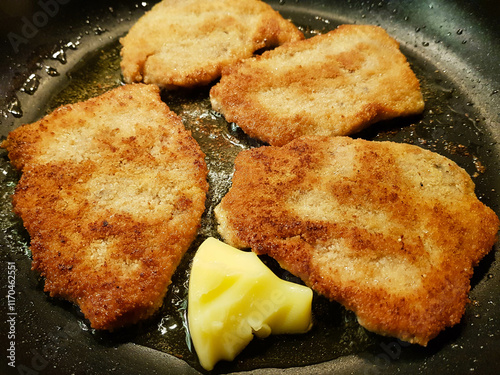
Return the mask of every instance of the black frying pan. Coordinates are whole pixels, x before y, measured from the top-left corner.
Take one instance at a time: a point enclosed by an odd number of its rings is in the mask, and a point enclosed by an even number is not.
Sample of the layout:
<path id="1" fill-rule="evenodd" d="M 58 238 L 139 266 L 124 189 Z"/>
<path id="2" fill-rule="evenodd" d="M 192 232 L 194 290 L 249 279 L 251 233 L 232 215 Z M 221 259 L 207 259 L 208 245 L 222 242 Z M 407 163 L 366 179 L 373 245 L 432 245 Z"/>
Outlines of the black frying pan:
<path id="1" fill-rule="evenodd" d="M 111 334 L 92 331 L 76 307 L 67 302 L 49 298 L 43 291 L 43 281 L 30 269 L 29 238 L 20 221 L 10 211 L 10 195 L 19 176 L 10 166 L 3 150 L 0 159 L 0 236 L 1 256 L 0 274 L 2 290 L 0 302 L 0 373 L 49 374 L 188 374 L 202 371 L 189 347 L 183 327 L 184 303 L 189 264 L 196 248 L 206 236 L 215 234 L 212 209 L 228 188 L 233 159 L 239 150 L 261 145 L 209 110 L 208 89 L 164 94 L 166 103 L 181 116 L 207 155 L 211 182 L 208 209 L 203 218 L 203 229 L 180 266 L 161 311 L 149 321 Z M 497 23 L 500 7 L 496 0 L 466 1 L 434 0 L 327 1 L 288 0 L 268 2 L 301 27 L 308 36 L 329 30 L 342 23 L 379 24 L 401 43 L 401 47 L 421 81 L 427 108 L 422 116 L 377 124 L 357 136 L 369 139 L 413 143 L 440 153 L 454 160 L 472 175 L 479 198 L 499 214 L 500 108 L 500 28 Z M 0 135 L 3 139 L 14 127 L 37 120 L 58 105 L 97 95 L 120 83 L 118 38 L 151 6 L 150 2 L 55 0 L 2 1 L 0 5 L 2 39 L 0 47 Z M 425 348 L 372 334 L 359 327 L 352 313 L 318 296 L 314 299 L 315 329 L 306 335 L 255 340 L 234 362 L 218 364 L 213 373 L 248 371 L 265 374 L 281 373 L 280 367 L 288 374 L 330 373 L 349 374 L 411 374 L 430 373 L 453 374 L 493 374 L 500 368 L 500 265 L 497 259 L 496 247 L 477 267 L 472 281 L 471 302 L 460 324 L 443 332 Z M 263 258 L 281 277 L 296 280 L 269 259 Z M 8 367 L 10 348 L 15 355 L 16 369 Z"/>

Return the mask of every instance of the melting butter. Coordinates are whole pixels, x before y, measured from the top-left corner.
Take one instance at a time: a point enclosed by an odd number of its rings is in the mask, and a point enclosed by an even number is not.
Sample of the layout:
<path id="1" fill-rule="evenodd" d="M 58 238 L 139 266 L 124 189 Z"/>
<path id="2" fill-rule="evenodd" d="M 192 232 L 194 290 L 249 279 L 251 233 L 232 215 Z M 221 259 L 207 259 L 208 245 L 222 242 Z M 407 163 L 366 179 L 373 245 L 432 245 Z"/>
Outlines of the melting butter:
<path id="1" fill-rule="evenodd" d="M 271 334 L 291 334 L 308 332 L 312 325 L 311 308 L 313 292 L 310 288 L 280 279 L 253 253 L 238 250 L 213 238 L 208 238 L 199 248 L 194 258 L 189 282 L 188 303 L 188 323 L 193 344 L 201 364 L 207 370 L 211 370 L 219 360 L 233 360 L 255 336 L 263 339 Z"/>

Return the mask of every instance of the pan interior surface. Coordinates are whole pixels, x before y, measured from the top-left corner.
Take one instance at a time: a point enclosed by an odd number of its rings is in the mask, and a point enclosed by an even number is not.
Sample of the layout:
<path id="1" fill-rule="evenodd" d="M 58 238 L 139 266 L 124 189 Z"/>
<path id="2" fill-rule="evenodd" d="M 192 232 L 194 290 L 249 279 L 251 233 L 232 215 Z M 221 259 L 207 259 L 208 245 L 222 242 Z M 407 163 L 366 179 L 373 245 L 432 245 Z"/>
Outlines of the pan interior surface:
<path id="1" fill-rule="evenodd" d="M 374 24 L 382 26 L 401 43 L 401 48 L 421 82 L 426 108 L 421 116 L 378 123 L 354 136 L 372 140 L 386 140 L 409 143 L 437 152 L 455 161 L 473 177 L 478 197 L 498 214 L 500 210 L 499 188 L 500 134 L 500 38 L 489 18 L 465 2 L 351 1 L 343 2 L 288 0 L 268 2 L 303 30 L 308 37 L 331 30 L 343 23 Z M 217 236 L 214 208 L 229 189 L 234 159 L 240 151 L 264 144 L 247 136 L 236 126 L 211 109 L 207 88 L 163 93 L 162 98 L 182 119 L 207 156 L 210 190 L 200 232 L 177 270 L 161 311 L 147 322 L 112 333 L 93 331 L 77 308 L 67 302 L 48 297 L 43 291 L 43 280 L 30 270 L 29 238 L 20 221 L 12 212 L 11 198 L 20 174 L 12 169 L 4 152 L 0 161 L 0 226 L 1 260 L 14 263 L 16 268 L 17 364 L 43 373 L 62 374 L 70 372 L 92 374 L 113 370 L 117 373 L 203 373 L 192 347 L 186 327 L 187 288 L 191 260 L 198 246 L 209 236 Z M 268 337 L 264 340 L 255 339 L 235 361 L 218 363 L 213 373 L 251 372 L 274 374 L 286 367 L 286 373 L 401 373 L 415 374 L 424 372 L 461 373 L 468 372 L 487 373 L 500 366 L 500 359 L 495 353 L 500 335 L 500 268 L 496 254 L 497 244 L 475 270 L 470 296 L 471 301 L 460 324 L 443 332 L 425 348 L 372 334 L 359 326 L 354 315 L 338 304 L 315 295 L 313 306 L 315 327 L 306 335 Z M 16 126 L 34 121 L 61 105 L 87 99 L 122 84 L 118 39 L 153 4 L 111 1 L 109 5 L 74 1 L 60 7 L 59 11 L 40 31 L 58 33 L 65 38 L 44 42 L 40 35 L 28 38 L 35 53 L 26 53 L 27 46 L 15 53 L 10 42 L 6 44 L 8 68 L 1 64 L 8 72 L 1 87 L 5 92 L 0 107 L 0 133 L 3 139 Z M 279 277 L 296 282 L 301 281 L 281 269 L 271 258 L 262 258 Z M 492 2 L 485 1 L 483 9 L 496 9 Z"/>

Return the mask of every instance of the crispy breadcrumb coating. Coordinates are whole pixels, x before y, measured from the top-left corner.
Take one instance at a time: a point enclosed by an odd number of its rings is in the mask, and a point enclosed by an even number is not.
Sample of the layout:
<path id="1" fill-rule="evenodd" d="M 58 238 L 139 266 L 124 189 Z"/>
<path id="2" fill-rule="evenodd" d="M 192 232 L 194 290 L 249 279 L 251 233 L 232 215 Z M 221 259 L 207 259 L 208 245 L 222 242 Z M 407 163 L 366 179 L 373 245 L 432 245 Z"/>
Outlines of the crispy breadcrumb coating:
<path id="1" fill-rule="evenodd" d="M 222 68 L 245 58 L 251 57 L 256 50 L 278 46 L 290 41 L 303 40 L 303 34 L 290 22 L 286 20 L 267 4 L 259 0 L 246 0 L 242 1 L 228 0 L 165 0 L 157 4 L 138 21 L 121 41 L 123 45 L 121 67 L 125 81 L 129 83 L 136 82 L 154 83 L 165 89 L 206 85 L 220 77 Z"/>
<path id="2" fill-rule="evenodd" d="M 272 145 L 280 146 L 302 135 L 326 135 L 331 136 L 348 135 L 359 131 L 373 123 L 401 116 L 416 115 L 423 111 L 424 103 L 419 84 L 404 55 L 400 52 L 398 43 L 380 27 L 364 25 L 343 25 L 329 33 L 279 47 L 254 58 L 226 68 L 219 83 L 211 89 L 210 96 L 213 108 L 223 114 L 228 122 L 235 122 L 248 134 Z"/>
<path id="3" fill-rule="evenodd" d="M 283 268 L 300 277 L 311 288 L 355 312 L 361 325 L 372 331 L 424 346 L 442 330 L 459 322 L 467 304 L 473 268 L 494 246 L 499 225 L 497 215 L 478 200 L 474 193 L 474 183 L 464 170 L 445 157 L 412 145 L 389 142 L 375 142 L 345 137 L 311 137 L 300 137 L 283 147 L 263 147 L 241 152 L 236 159 L 232 187 L 215 210 L 221 235 L 231 245 L 241 248 L 249 247 L 258 254 L 267 254 L 276 259 Z"/>
<path id="4" fill-rule="evenodd" d="M 111 330 L 149 317 L 161 306 L 173 273 L 196 234 L 205 205 L 207 168 L 200 148 L 177 116 L 160 100 L 158 86 L 136 84 L 123 86 L 87 101 L 61 107 L 37 122 L 23 126 L 11 132 L 1 146 L 8 150 L 12 164 L 24 172 L 13 196 L 14 210 L 20 215 L 31 237 L 32 267 L 45 277 L 45 289 L 50 295 L 65 298 L 77 304 L 94 329 Z"/>

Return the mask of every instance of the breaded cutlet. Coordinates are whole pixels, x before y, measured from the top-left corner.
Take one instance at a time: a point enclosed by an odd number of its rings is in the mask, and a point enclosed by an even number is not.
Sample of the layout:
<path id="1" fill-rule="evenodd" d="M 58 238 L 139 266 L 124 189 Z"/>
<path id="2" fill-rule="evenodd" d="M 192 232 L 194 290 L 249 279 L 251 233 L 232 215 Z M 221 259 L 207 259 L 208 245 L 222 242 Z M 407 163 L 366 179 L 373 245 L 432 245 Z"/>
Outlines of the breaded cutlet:
<path id="1" fill-rule="evenodd" d="M 224 69 L 220 82 L 211 89 L 210 96 L 212 107 L 224 115 L 227 121 L 237 123 L 248 135 L 273 145 L 280 146 L 303 135 L 339 136 L 353 134 L 380 120 L 386 120 L 401 116 L 417 115 L 423 111 L 424 103 L 419 84 L 404 55 L 400 52 L 398 43 L 380 27 L 365 25 L 343 25 L 332 31 L 304 40 L 288 44 Z"/>
<path id="2" fill-rule="evenodd" d="M 251 57 L 255 51 L 278 46 L 288 42 L 303 39 L 303 34 L 290 22 L 286 20 L 269 5 L 259 0 L 163 0 L 142 16 L 121 41 L 123 47 L 121 53 L 122 58 L 121 67 L 125 81 L 129 83 L 136 82 L 152 83 L 166 89 L 206 85 L 220 77 L 222 68 L 245 58 Z"/>
<path id="3" fill-rule="evenodd" d="M 493 247 L 499 227 L 498 216 L 475 197 L 473 182 L 466 172 L 448 158 L 412 145 L 337 137 L 303 136 L 282 147 L 268 146 L 241 152 L 236 159 L 232 187 L 215 210 L 219 225 L 218 230 L 228 244 L 241 248 L 250 248 L 258 254 L 266 254 L 276 259 L 282 267 L 299 277 L 314 290 L 354 311 L 360 324 L 368 330 L 424 346 L 442 330 L 459 322 L 467 305 L 473 268 Z"/>
<path id="4" fill-rule="evenodd" d="M 36 122 L 16 128 L 1 145 L 8 150 L 11 163 L 23 172 L 13 198 L 14 210 L 22 219 L 31 237 L 32 267 L 45 277 L 45 289 L 51 296 L 64 298 L 77 304 L 94 329 L 112 330 L 149 317 L 160 307 L 175 269 L 196 235 L 205 206 L 207 168 L 202 151 L 176 115 L 161 101 L 158 86 L 135 84 L 120 87 L 84 102 L 63 106 Z"/>

